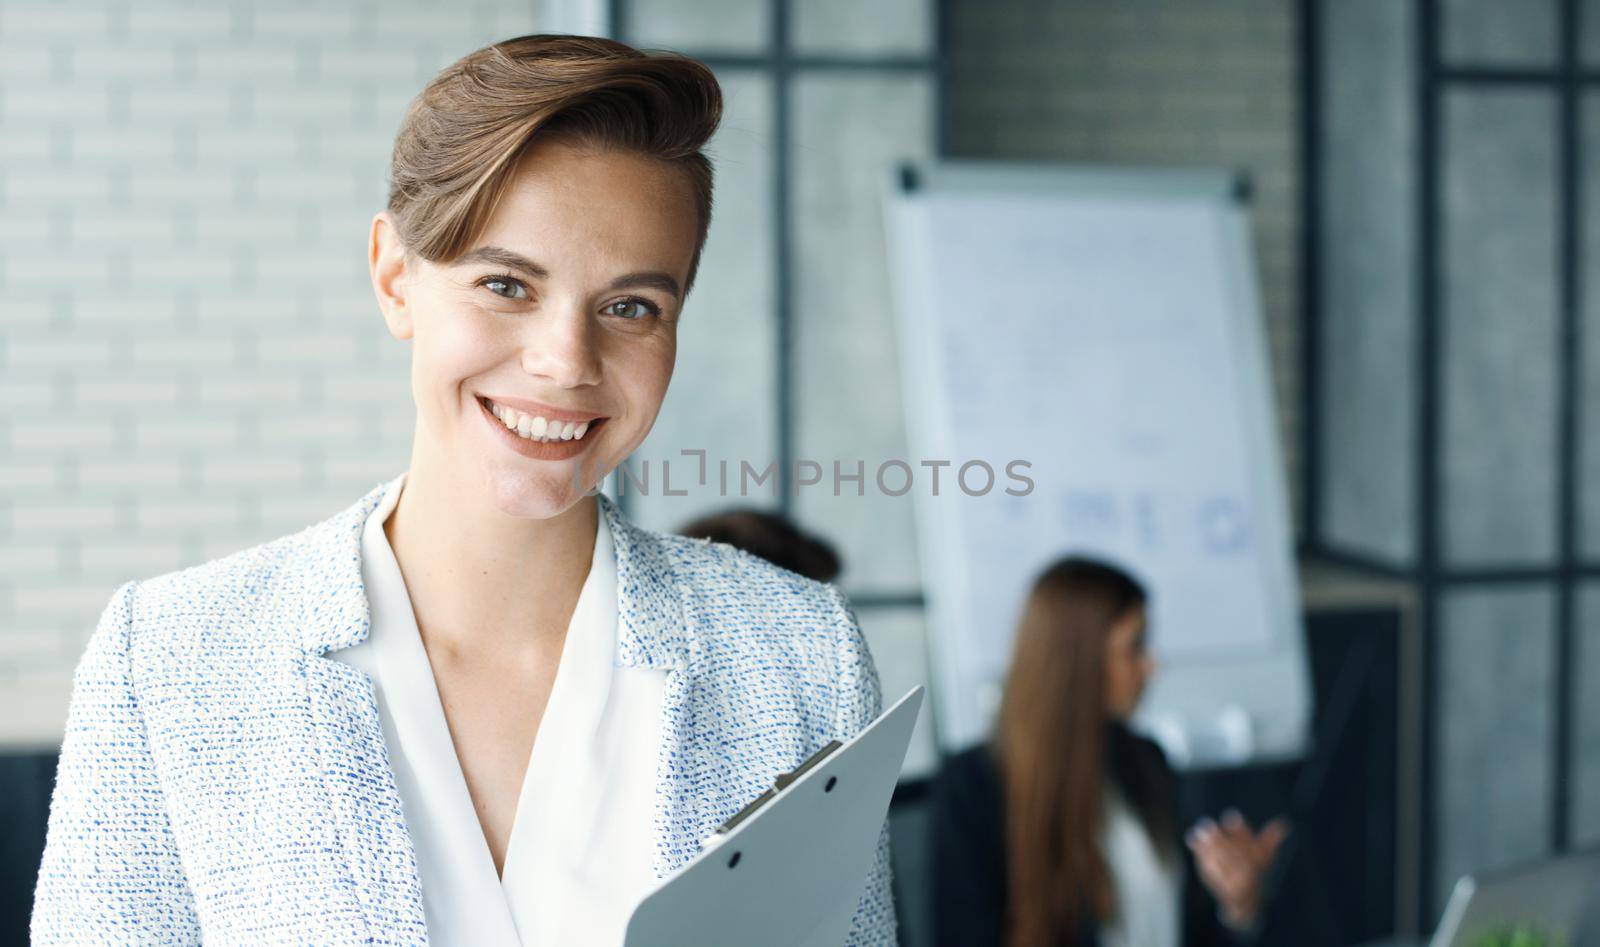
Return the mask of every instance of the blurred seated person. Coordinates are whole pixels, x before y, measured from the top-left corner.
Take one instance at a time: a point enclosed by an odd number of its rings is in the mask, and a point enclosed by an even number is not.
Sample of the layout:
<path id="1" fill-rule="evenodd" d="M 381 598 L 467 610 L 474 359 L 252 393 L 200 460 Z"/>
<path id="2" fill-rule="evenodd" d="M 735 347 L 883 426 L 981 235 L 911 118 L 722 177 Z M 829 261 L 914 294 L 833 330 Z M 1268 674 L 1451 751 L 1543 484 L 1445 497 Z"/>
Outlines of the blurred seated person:
<path id="1" fill-rule="evenodd" d="M 933 783 L 931 807 L 931 880 L 935 944 L 968 947 L 1169 947 L 1249 943 L 1261 909 L 1262 879 L 1288 829 L 1284 819 L 1273 820 L 1258 833 L 1232 811 L 1218 824 L 1205 819 L 1185 835 L 1180 831 L 1175 775 L 1157 744 L 1133 733 L 1126 724 L 1155 668 L 1146 646 L 1146 595 L 1139 583 L 1114 565 L 1070 556 L 1047 567 L 1036 580 L 1024 609 L 992 739 L 948 758 Z"/>
<path id="2" fill-rule="evenodd" d="M 782 515 L 753 509 L 733 509 L 694 520 L 677 530 L 680 535 L 726 543 L 801 575 L 821 582 L 831 582 L 838 576 L 841 567 L 839 557 L 828 543 L 802 531 Z"/>

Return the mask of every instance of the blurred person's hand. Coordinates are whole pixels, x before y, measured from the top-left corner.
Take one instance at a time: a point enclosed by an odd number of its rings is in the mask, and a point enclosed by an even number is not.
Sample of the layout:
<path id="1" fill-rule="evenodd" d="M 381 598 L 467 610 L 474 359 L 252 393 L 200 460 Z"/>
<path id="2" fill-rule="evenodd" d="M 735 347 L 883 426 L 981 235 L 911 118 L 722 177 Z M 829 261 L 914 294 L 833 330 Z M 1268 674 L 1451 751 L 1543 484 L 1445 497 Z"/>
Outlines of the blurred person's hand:
<path id="1" fill-rule="evenodd" d="M 1261 907 L 1262 881 L 1289 829 L 1288 821 L 1280 816 L 1265 825 L 1257 833 L 1241 814 L 1231 808 L 1223 816 L 1220 824 L 1208 818 L 1197 823 L 1186 835 L 1186 842 L 1194 854 L 1201 880 L 1216 899 L 1224 922 L 1237 929 L 1247 929 L 1255 924 Z"/>

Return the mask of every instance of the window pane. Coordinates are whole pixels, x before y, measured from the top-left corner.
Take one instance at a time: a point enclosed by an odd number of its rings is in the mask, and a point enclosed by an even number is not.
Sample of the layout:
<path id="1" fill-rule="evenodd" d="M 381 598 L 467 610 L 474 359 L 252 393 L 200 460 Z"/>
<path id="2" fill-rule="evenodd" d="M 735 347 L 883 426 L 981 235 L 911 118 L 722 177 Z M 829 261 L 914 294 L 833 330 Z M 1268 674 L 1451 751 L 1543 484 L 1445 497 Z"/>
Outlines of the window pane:
<path id="1" fill-rule="evenodd" d="M 1573 734 L 1572 781 L 1569 794 L 1571 844 L 1576 847 L 1600 844 L 1600 808 L 1594 801 L 1600 798 L 1600 583 L 1589 582 L 1580 588 L 1578 600 L 1578 623 L 1574 631 L 1576 638 L 1572 716 Z"/>
<path id="2" fill-rule="evenodd" d="M 671 530 L 701 513 L 731 505 L 776 506 L 770 483 L 764 493 L 740 497 L 737 476 L 742 459 L 762 471 L 777 457 L 772 216 L 770 201 L 772 154 L 771 80 L 749 72 L 719 73 L 725 97 L 725 118 L 707 150 L 715 167 L 714 208 L 706 248 L 679 327 L 677 362 L 668 393 L 649 437 L 628 460 L 634 481 L 623 485 L 625 508 L 637 521 L 653 528 Z M 699 484 L 700 462 L 680 450 L 706 450 L 707 483 Z M 728 496 L 722 495 L 720 469 L 724 461 L 729 471 Z M 650 491 L 647 497 L 634 484 L 641 479 Z M 664 496 L 666 486 L 687 496 Z M 670 472 L 670 484 L 663 476 L 663 461 Z"/>
<path id="3" fill-rule="evenodd" d="M 771 1 L 767 0 L 626 0 L 626 41 L 633 45 L 669 48 L 692 54 L 713 52 L 764 53 L 769 47 Z"/>
<path id="4" fill-rule="evenodd" d="M 1451 91 L 1444 99 L 1440 292 L 1444 383 L 1444 536 L 1447 559 L 1458 565 L 1536 565 L 1552 563 L 1556 550 L 1557 430 L 1556 426 L 1557 226 L 1555 96 L 1544 90 Z"/>
<path id="5" fill-rule="evenodd" d="M 1475 589 L 1448 591 L 1443 598 L 1438 646 L 1439 693 L 1433 718 L 1439 765 L 1434 804 L 1434 904 L 1440 907 L 1460 874 L 1495 869 L 1546 853 L 1550 830 L 1552 707 L 1554 635 L 1554 594 L 1549 588 Z"/>
<path id="6" fill-rule="evenodd" d="M 1579 21 L 1579 59 L 1583 65 L 1591 67 L 1600 65 L 1600 0 L 1580 0 L 1577 13 Z"/>
<path id="7" fill-rule="evenodd" d="M 1582 336 L 1578 411 L 1580 460 L 1578 490 L 1580 532 L 1579 543 L 1584 555 L 1591 558 L 1600 557 L 1600 241 L 1600 178 L 1600 126 L 1600 95 L 1589 91 L 1582 99 L 1580 117 L 1580 154 L 1577 172 L 1583 177 L 1579 188 L 1584 203 L 1580 209 L 1579 270 L 1581 310 L 1579 330 Z"/>
<path id="8" fill-rule="evenodd" d="M 898 161 L 931 156 L 934 106 L 932 79 L 924 76 L 826 73 L 799 76 L 794 87 L 794 298 L 795 458 L 820 464 L 823 482 L 799 490 L 795 506 L 803 518 L 839 543 L 847 572 L 841 581 L 847 588 L 900 591 L 919 588 L 913 526 L 913 492 L 894 497 L 876 488 L 875 473 L 886 460 L 902 460 L 918 471 L 916 459 L 908 458 L 881 223 L 880 189 Z M 864 470 L 862 487 L 846 481 L 834 496 L 834 461 L 846 477 Z M 890 491 L 904 486 L 892 469 L 885 477 Z"/>
<path id="9" fill-rule="evenodd" d="M 793 0 L 791 7 L 793 44 L 797 52 L 814 55 L 928 55 L 933 47 L 933 3 L 929 0 L 875 0 L 865 3 L 860 0 Z"/>
<path id="10" fill-rule="evenodd" d="M 879 675 L 884 709 L 888 708 L 914 686 L 924 686 L 923 702 L 902 770 L 901 779 L 931 778 L 938 763 L 938 753 L 934 738 L 932 719 L 932 694 L 925 691 L 930 687 L 923 609 L 912 606 L 877 607 L 873 606 L 856 606 L 857 616 Z"/>
<path id="11" fill-rule="evenodd" d="M 1322 82 L 1319 258 L 1321 379 L 1321 518 L 1327 539 L 1343 550 L 1373 554 L 1396 564 L 1410 564 L 1416 552 L 1416 330 L 1415 121 L 1412 56 L 1414 18 L 1409 4 L 1380 0 L 1318 3 Z"/>
<path id="12" fill-rule="evenodd" d="M 1442 56 L 1447 64 L 1456 66 L 1551 67 L 1557 60 L 1558 11 L 1555 0 L 1444 0 L 1440 8 L 1443 31 L 1440 37 Z"/>

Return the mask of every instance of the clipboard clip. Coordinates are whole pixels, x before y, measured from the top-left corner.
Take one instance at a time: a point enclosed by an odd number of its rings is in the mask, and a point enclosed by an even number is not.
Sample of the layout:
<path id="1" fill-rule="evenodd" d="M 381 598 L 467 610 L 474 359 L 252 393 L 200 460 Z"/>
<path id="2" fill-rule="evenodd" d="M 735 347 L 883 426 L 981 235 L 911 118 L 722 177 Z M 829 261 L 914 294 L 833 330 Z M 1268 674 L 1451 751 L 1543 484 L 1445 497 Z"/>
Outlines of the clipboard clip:
<path id="1" fill-rule="evenodd" d="M 716 829 L 714 835 L 725 835 L 755 813 L 789 785 L 822 762 L 827 757 L 844 745 L 840 740 L 831 740 L 803 762 L 795 770 L 780 774 L 775 778 L 773 787 L 762 793 Z"/>

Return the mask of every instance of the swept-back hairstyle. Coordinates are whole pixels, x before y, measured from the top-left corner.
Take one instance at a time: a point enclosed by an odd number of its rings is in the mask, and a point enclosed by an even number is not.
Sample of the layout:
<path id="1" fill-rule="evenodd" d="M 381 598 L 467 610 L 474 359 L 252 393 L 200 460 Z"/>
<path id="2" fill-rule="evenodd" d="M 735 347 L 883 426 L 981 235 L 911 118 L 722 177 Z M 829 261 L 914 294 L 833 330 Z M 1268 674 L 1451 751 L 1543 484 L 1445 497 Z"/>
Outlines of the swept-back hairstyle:
<path id="1" fill-rule="evenodd" d="M 584 146 L 621 149 L 676 165 L 688 176 L 698 213 L 698 234 L 684 293 L 692 286 L 711 220 L 713 176 L 711 161 L 700 151 L 720 124 L 723 107 L 720 86 L 709 68 L 695 59 L 666 51 L 646 53 L 609 38 L 561 34 L 531 34 L 501 41 L 472 52 L 439 72 L 409 105 L 396 136 L 391 162 L 387 209 L 394 217 L 406 253 L 444 264 L 470 249 L 489 221 L 524 150 L 535 141 L 560 139 Z"/>
<path id="2" fill-rule="evenodd" d="M 1115 565 L 1085 557 L 1069 556 L 1056 560 L 1037 576 L 1024 606 L 991 745 L 1001 777 L 1007 884 L 1004 944 L 1014 947 L 1076 943 L 1087 922 L 1112 920 L 1115 911 L 1114 884 L 1099 838 L 1103 820 L 1103 793 L 1108 781 L 1125 795 L 1164 857 L 1176 858 L 1174 794 L 1163 769 L 1138 751 L 1136 740 L 1124 726 L 1108 719 L 1105 702 L 1106 646 L 1111 627 L 1148 599 L 1141 583 Z"/>

